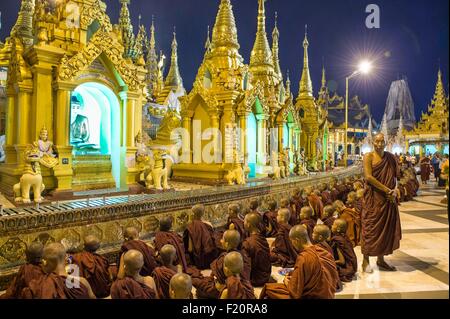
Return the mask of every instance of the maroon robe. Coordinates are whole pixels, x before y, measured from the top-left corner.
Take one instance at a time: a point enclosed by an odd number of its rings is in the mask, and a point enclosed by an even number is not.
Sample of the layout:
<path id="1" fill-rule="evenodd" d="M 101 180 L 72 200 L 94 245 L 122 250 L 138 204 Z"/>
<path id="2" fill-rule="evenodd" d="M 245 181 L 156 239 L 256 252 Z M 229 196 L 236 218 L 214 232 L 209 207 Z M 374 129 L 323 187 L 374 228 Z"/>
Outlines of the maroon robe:
<path id="1" fill-rule="evenodd" d="M 17 274 L 13 280 L 4 294 L 0 296 L 0 299 L 20 299 L 22 296 L 22 290 L 29 286 L 30 282 L 33 280 L 37 280 L 45 275 L 40 264 L 27 263 L 27 264 L 20 266 L 19 270 Z"/>
<path id="2" fill-rule="evenodd" d="M 254 293 L 254 289 L 249 281 L 244 279 L 237 276 L 231 276 L 226 279 L 226 288 L 228 292 L 227 299 L 231 299 L 235 300 L 240 299 L 256 299 Z"/>
<path id="3" fill-rule="evenodd" d="M 303 219 L 305 220 L 301 220 L 300 224 L 306 226 L 310 240 L 312 240 L 312 236 L 315 225 L 316 227 L 316 222 L 312 219 Z"/>
<path id="4" fill-rule="evenodd" d="M 241 237 L 241 242 L 243 242 L 247 236 L 247 232 L 245 229 L 244 225 L 244 221 L 238 217 L 230 217 L 232 218 L 228 218 L 228 221 L 226 226 L 228 230 L 231 224 L 235 225 L 234 226 L 234 229 L 238 231 Z"/>
<path id="5" fill-rule="evenodd" d="M 297 215 L 299 214 L 302 207 L 306 205 L 306 200 L 304 199 L 300 196 L 292 196 L 292 201 L 295 208 L 295 212 L 291 212 L 295 214 L 293 215 Z M 295 225 L 290 224 L 293 226 Z"/>
<path id="6" fill-rule="evenodd" d="M 187 227 L 184 233 L 183 239 L 186 248 L 189 247 L 189 238 L 191 239 L 193 247 L 193 251 L 188 253 L 190 257 L 191 261 L 197 268 L 201 269 L 205 269 L 209 268 L 210 263 L 216 258 L 218 254 L 218 250 L 215 241 L 214 236 L 214 232 L 213 228 L 209 225 L 199 220 L 193 220 Z"/>
<path id="7" fill-rule="evenodd" d="M 266 237 L 275 237 L 277 233 L 278 229 L 277 215 L 278 215 L 277 211 L 276 210 L 274 211 L 269 211 L 265 213 L 263 218 L 266 228 Z M 269 232 L 269 226 L 270 224 L 271 229 Z"/>
<path id="8" fill-rule="evenodd" d="M 339 278 L 334 259 L 332 255 L 325 249 L 316 245 L 312 245 L 304 250 L 298 255 L 295 266 L 287 287 L 284 283 L 265 284 L 259 299 L 330 299 L 334 298 Z"/>
<path id="9" fill-rule="evenodd" d="M 339 258 L 337 251 L 338 248 L 344 257 L 345 261 L 345 265 L 337 265 L 337 269 L 339 274 L 340 280 L 344 282 L 352 282 L 353 278 L 357 271 L 358 266 L 357 263 L 357 258 L 353 248 L 352 243 L 346 235 L 334 234 L 331 240 L 331 246 L 333 250 L 335 260 L 338 260 Z"/>
<path id="10" fill-rule="evenodd" d="M 333 202 L 339 199 L 339 191 L 335 188 L 333 188 L 330 193 L 331 198 Z"/>
<path id="11" fill-rule="evenodd" d="M 328 205 L 332 205 L 333 203 L 332 197 L 330 191 L 326 190 L 322 192 L 321 195 L 322 202 L 324 206 Z"/>
<path id="12" fill-rule="evenodd" d="M 323 219 L 322 222 L 331 229 L 332 225 L 333 225 L 335 220 L 336 220 L 336 218 L 332 216 L 330 216 L 328 217 Z"/>
<path id="13" fill-rule="evenodd" d="M 109 264 L 108 260 L 104 257 L 94 253 L 85 251 L 73 255 L 73 263 L 79 267 L 79 275 L 87 280 L 91 286 L 93 292 L 97 298 L 104 298 L 110 295 L 111 280 L 110 279 Z"/>
<path id="14" fill-rule="evenodd" d="M 432 168 L 430 159 L 426 157 L 425 157 L 420 160 L 420 173 L 422 182 L 424 182 L 430 180 L 430 176 Z"/>
<path id="15" fill-rule="evenodd" d="M 338 199 L 344 202 L 344 204 L 347 200 L 347 195 L 349 191 L 348 190 L 347 186 L 343 184 L 339 184 L 341 185 L 337 185 L 336 188 L 338 192 Z"/>
<path id="16" fill-rule="evenodd" d="M 155 251 L 149 246 L 144 242 L 140 240 L 129 240 L 131 241 L 124 242 L 121 248 L 121 256 L 125 253 L 130 250 L 136 250 L 140 251 L 143 255 L 144 259 L 144 265 L 141 270 L 140 275 L 145 277 L 146 276 L 151 276 L 152 272 L 156 268 L 157 264 L 155 257 Z"/>
<path id="17" fill-rule="evenodd" d="M 145 283 L 137 281 L 133 278 L 128 276 L 124 278 L 117 280 L 112 284 L 111 291 L 111 298 L 114 299 L 156 299 L 156 294 L 154 290 L 146 285 Z"/>
<path id="18" fill-rule="evenodd" d="M 170 299 L 169 289 L 170 285 L 170 282 L 171 278 L 177 273 L 174 270 L 165 266 L 159 266 L 161 267 L 156 267 L 152 274 L 152 278 L 154 279 L 156 287 L 158 298 L 159 299 Z"/>
<path id="19" fill-rule="evenodd" d="M 320 197 L 314 194 L 312 194 L 308 196 L 308 201 L 310 206 L 313 210 L 313 214 L 312 217 L 315 221 L 316 220 L 322 217 L 323 213 L 323 210 L 324 206 Z"/>
<path id="20" fill-rule="evenodd" d="M 273 244 L 270 256 L 272 264 L 285 268 L 289 268 L 294 266 L 296 260 L 298 255 L 289 238 L 289 233 L 292 227 L 292 226 L 284 224 L 279 224 L 279 227 L 277 235 Z"/>
<path id="21" fill-rule="evenodd" d="M 390 255 L 395 250 L 400 247 L 400 241 L 402 236 L 399 212 L 397 203 L 388 201 L 385 194 L 366 182 L 365 187 L 364 204 L 361 217 L 362 231 L 362 254 L 369 256 L 375 256 Z M 384 152 L 383 159 L 373 167 L 372 172 L 373 177 L 390 189 L 395 189 L 397 177 L 397 162 L 391 153 Z"/>
<path id="22" fill-rule="evenodd" d="M 183 272 L 186 272 L 187 268 L 187 262 L 185 252 L 185 248 L 182 237 L 177 234 L 178 233 L 167 231 L 160 231 L 155 234 L 154 242 L 156 251 L 160 251 L 163 246 L 167 244 L 173 245 L 175 247 L 177 255 L 174 262 L 176 265 L 181 264 L 183 268 Z"/>
<path id="23" fill-rule="evenodd" d="M 347 231 L 346 233 L 353 245 L 353 247 L 360 245 L 361 235 L 361 218 L 354 208 L 350 208 L 346 207 L 341 214 L 339 218 L 345 220 L 347 224 Z"/>
<path id="24" fill-rule="evenodd" d="M 323 241 L 316 244 L 317 245 L 326 250 L 333 256 L 334 254 L 332 247 L 325 241 Z"/>
<path id="25" fill-rule="evenodd" d="M 252 234 L 243 242 L 243 249 L 251 259 L 251 282 L 253 286 L 257 287 L 262 286 L 269 281 L 271 274 L 272 268 L 270 258 L 270 249 L 267 241 L 262 235 L 258 234 Z"/>
<path id="26" fill-rule="evenodd" d="M 90 299 L 89 292 L 88 288 L 80 282 L 78 287 L 69 288 L 66 282 L 67 277 L 58 275 L 54 273 L 49 273 L 51 274 L 46 274 L 41 277 L 30 282 L 29 287 L 25 288 L 22 292 L 22 297 L 25 299 Z M 75 284 L 71 279 L 68 280 L 72 283 Z"/>

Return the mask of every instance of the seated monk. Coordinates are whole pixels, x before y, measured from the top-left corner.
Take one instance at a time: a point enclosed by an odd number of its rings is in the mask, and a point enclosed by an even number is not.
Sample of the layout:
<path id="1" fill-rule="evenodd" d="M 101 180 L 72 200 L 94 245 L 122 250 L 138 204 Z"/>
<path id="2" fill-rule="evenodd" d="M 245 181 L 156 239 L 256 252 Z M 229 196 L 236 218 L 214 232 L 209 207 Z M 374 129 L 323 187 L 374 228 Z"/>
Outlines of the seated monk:
<path id="1" fill-rule="evenodd" d="M 278 228 L 278 232 L 274 242 L 272 244 L 270 255 L 271 263 L 277 266 L 285 268 L 294 266 L 297 257 L 297 253 L 291 242 L 289 238 L 289 232 L 292 226 L 289 224 L 290 216 L 290 211 L 285 208 L 279 210 L 277 220 L 279 225 Z"/>
<path id="2" fill-rule="evenodd" d="M 174 275 L 170 281 L 169 288 L 170 298 L 173 299 L 192 299 L 192 280 L 190 276 L 186 274 L 182 273 L 178 273 Z"/>
<path id="3" fill-rule="evenodd" d="M 155 233 L 154 243 L 154 247 L 159 253 L 162 247 L 168 244 L 172 245 L 176 250 L 176 257 L 175 261 L 176 265 L 180 264 L 182 266 L 183 272 L 187 272 L 187 264 L 185 252 L 185 248 L 182 237 L 175 232 L 171 231 L 173 220 L 171 216 L 165 216 L 160 219 L 159 231 Z"/>
<path id="4" fill-rule="evenodd" d="M 211 275 L 207 277 L 192 278 L 193 284 L 197 290 L 197 297 L 204 299 L 218 299 L 220 296 L 220 291 L 217 289 L 218 285 L 224 285 L 226 281 L 226 276 L 223 270 L 224 259 L 228 252 L 239 252 L 243 258 L 244 266 L 240 274 L 242 279 L 250 280 L 251 266 L 251 260 L 245 251 L 238 249 L 241 242 L 239 232 L 233 229 L 231 224 L 231 229 L 224 232 L 221 242 L 222 247 L 225 251 L 224 253 L 220 254 L 218 258 L 211 263 Z"/>
<path id="5" fill-rule="evenodd" d="M 265 213 L 263 217 L 264 223 L 266 227 L 266 237 L 275 237 L 277 233 L 278 229 L 277 214 L 277 203 L 275 200 L 271 200 L 270 202 L 269 200 L 268 207 L 269 211 Z"/>
<path id="6" fill-rule="evenodd" d="M 333 205 L 328 205 L 324 207 L 323 215 L 321 221 L 331 229 L 335 219 L 334 214 L 335 211 Z"/>
<path id="7" fill-rule="evenodd" d="M 259 227 L 262 219 L 259 214 L 251 213 L 245 216 L 244 223 L 245 229 L 248 231 L 249 235 L 243 243 L 243 249 L 251 259 L 251 276 L 250 276 L 252 285 L 256 287 L 262 286 L 270 280 L 272 267 L 270 260 L 270 251 L 268 243 L 264 236 L 261 235 Z"/>
<path id="8" fill-rule="evenodd" d="M 125 275 L 124 277 L 116 280 L 111 287 L 111 299 L 156 299 L 156 292 L 155 283 L 152 277 L 148 276 L 142 276 L 142 269 L 145 265 L 144 256 L 140 251 L 131 249 L 126 252 L 123 257 L 123 267 Z"/>
<path id="9" fill-rule="evenodd" d="M 357 196 L 356 192 L 352 191 L 348 193 L 347 198 L 346 206 L 349 208 L 355 208 L 354 204 L 355 205 L 357 200 Z"/>
<path id="10" fill-rule="evenodd" d="M 308 198 L 307 196 L 309 206 L 313 209 L 313 212 L 311 217 L 316 221 L 317 221 L 317 219 L 321 218 L 323 213 L 323 204 L 320 196 L 320 192 L 318 190 L 314 190 L 309 193 Z"/>
<path id="11" fill-rule="evenodd" d="M 259 199 L 255 198 L 254 198 L 250 200 L 249 207 L 250 212 L 248 213 L 255 213 L 260 215 L 261 217 L 261 224 L 259 225 L 260 231 L 263 236 L 266 236 L 266 225 L 265 225 L 263 217 L 265 213 L 264 212 L 260 210 L 260 203 Z"/>
<path id="12" fill-rule="evenodd" d="M 184 245 L 187 247 L 187 251 L 192 264 L 201 270 L 209 268 L 210 263 L 217 257 L 218 253 L 214 238 L 214 231 L 211 225 L 202 221 L 203 214 L 205 209 L 204 205 L 199 204 L 194 206 L 192 209 L 193 215 L 192 221 L 188 224 L 183 236 Z"/>
<path id="13" fill-rule="evenodd" d="M 234 229 L 238 231 L 242 242 L 247 236 L 247 234 L 244 227 L 244 221 L 239 216 L 241 212 L 241 207 L 237 204 L 230 204 L 228 207 L 228 219 L 226 227 L 226 229 L 230 229 L 230 225 L 234 224 Z"/>
<path id="14" fill-rule="evenodd" d="M 298 224 L 298 220 L 297 216 L 294 212 L 294 210 L 292 206 L 291 207 L 291 202 L 289 198 L 285 197 L 280 200 L 280 209 L 288 209 L 290 212 L 291 218 L 290 216 L 289 224 L 292 226 Z M 293 206 L 295 206 L 294 204 Z"/>
<path id="15" fill-rule="evenodd" d="M 152 274 L 152 277 L 155 283 L 156 290 L 158 299 L 170 299 L 169 286 L 171 278 L 178 272 L 178 268 L 175 264 L 175 260 L 177 259 L 177 250 L 173 245 L 167 244 L 160 249 L 159 254 L 162 266 L 156 267 Z"/>
<path id="16" fill-rule="evenodd" d="M 347 228 L 347 224 L 345 220 L 341 219 L 337 219 L 334 223 L 332 227 L 332 237 L 330 241 L 337 267 L 339 277 L 342 282 L 351 282 L 356 274 L 358 266 L 357 265 L 357 258 L 354 251 L 352 243 L 349 239 L 346 234 Z"/>
<path id="17" fill-rule="evenodd" d="M 303 196 L 303 192 L 300 188 L 296 188 L 293 192 L 291 199 L 292 201 L 293 206 L 293 210 L 291 213 L 292 215 L 292 213 L 296 216 L 298 216 L 299 213 L 302 206 L 303 207 L 305 204 L 306 200 Z"/>
<path id="18" fill-rule="evenodd" d="M 140 275 L 145 277 L 150 276 L 157 265 L 156 258 L 155 259 L 156 254 L 153 248 L 152 248 L 143 241 L 139 240 L 139 234 L 136 228 L 132 227 L 125 228 L 124 236 L 125 240 L 121 248 L 121 253 L 119 263 L 118 279 L 125 278 L 125 274 L 123 266 L 123 257 L 126 252 L 130 250 L 136 250 L 142 253 L 144 260 L 144 264 L 141 270 Z"/>
<path id="19" fill-rule="evenodd" d="M 333 251 L 331 247 L 328 243 L 328 242 L 331 238 L 331 231 L 329 227 L 323 224 L 315 225 L 312 236 L 312 240 L 313 244 L 317 245 L 325 249 L 330 252 L 331 255 L 333 255 Z"/>
<path id="20" fill-rule="evenodd" d="M 45 274 L 38 278 L 31 281 L 28 287 L 24 288 L 22 292 L 22 297 L 26 299 L 96 299 L 89 283 L 85 278 L 68 275 L 65 262 L 66 252 L 64 246 L 60 243 L 51 243 L 44 248 L 42 260 L 42 267 Z"/>
<path id="21" fill-rule="evenodd" d="M 41 242 L 32 242 L 27 248 L 25 252 L 26 258 L 26 264 L 22 265 L 19 269 L 17 274 L 13 280 L 4 294 L 0 296 L 0 299 L 18 299 L 22 298 L 22 292 L 24 288 L 28 287 L 30 282 L 33 280 L 41 278 L 45 274 L 41 266 L 42 257 L 44 248 Z"/>
<path id="22" fill-rule="evenodd" d="M 306 206 L 301 209 L 300 214 L 300 224 L 304 226 L 307 230 L 310 239 L 312 236 L 313 230 L 316 224 L 316 222 L 311 218 L 313 211 L 313 210 L 310 206 Z"/>
<path id="23" fill-rule="evenodd" d="M 320 183 L 319 190 L 321 199 L 324 206 L 326 205 L 330 205 L 334 202 L 332 200 L 330 191 L 328 190 L 328 186 L 326 183 L 322 183 L 321 185 Z"/>
<path id="24" fill-rule="evenodd" d="M 73 255 L 73 263 L 79 267 L 79 272 L 80 276 L 86 278 L 97 298 L 105 298 L 109 296 L 111 284 L 113 280 L 113 275 L 108 260 L 95 252 L 100 248 L 100 240 L 95 236 L 89 235 L 84 238 L 84 251 Z"/>
<path id="25" fill-rule="evenodd" d="M 348 226 L 347 231 L 347 235 L 354 247 L 358 246 L 360 242 L 361 234 L 361 222 L 360 217 L 354 209 L 346 207 L 343 202 L 338 200 L 334 202 L 333 206 L 338 213 L 340 219 L 344 219 L 347 223 Z"/>
<path id="26" fill-rule="evenodd" d="M 221 292 L 220 299 L 230 299 L 234 300 L 239 299 L 256 299 L 254 294 L 254 290 L 249 280 L 245 279 L 240 276 L 244 267 L 244 263 L 242 255 L 238 252 L 230 252 L 225 256 L 224 260 L 223 271 L 227 278 L 224 287 L 217 287 Z"/>
<path id="27" fill-rule="evenodd" d="M 265 285 L 260 295 L 260 299 L 330 299 L 334 298 L 337 284 L 339 279 L 334 259 L 328 251 L 319 246 L 311 244 L 307 231 L 302 225 L 297 225 L 292 228 L 290 232 L 290 240 L 298 252 L 298 256 L 293 271 L 286 276 L 283 283 L 269 283 Z"/>

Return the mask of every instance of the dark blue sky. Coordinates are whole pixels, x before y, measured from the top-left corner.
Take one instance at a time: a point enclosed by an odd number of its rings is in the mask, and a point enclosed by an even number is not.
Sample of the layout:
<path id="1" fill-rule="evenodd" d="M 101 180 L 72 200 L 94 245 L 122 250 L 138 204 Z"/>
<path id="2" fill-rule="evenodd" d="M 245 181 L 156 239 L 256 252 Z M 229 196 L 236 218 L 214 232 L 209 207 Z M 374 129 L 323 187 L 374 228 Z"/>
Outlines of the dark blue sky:
<path id="1" fill-rule="evenodd" d="M 304 25 L 308 23 L 311 74 L 316 94 L 320 86 L 322 62 L 324 60 L 331 86 L 337 88 L 340 95 L 344 95 L 345 76 L 351 73 L 360 57 L 369 54 L 375 59 L 377 68 L 372 76 L 354 79 L 350 87 L 351 93 L 361 96 L 364 102 L 369 104 L 377 121 L 381 120 L 391 82 L 401 76 L 407 77 L 416 107 L 416 116 L 420 117 L 420 111 L 425 110 L 433 95 L 436 81 L 439 61 L 443 72 L 446 89 L 448 81 L 449 55 L 449 0 L 268 0 L 266 4 L 268 33 L 271 34 L 274 23 L 274 12 L 278 11 L 279 21 L 281 54 L 281 66 L 284 72 L 289 68 L 294 92 L 297 92 L 302 67 L 303 49 L 301 45 L 304 35 Z M 220 0 L 131 0 L 130 10 L 137 33 L 138 15 L 142 13 L 142 22 L 149 28 L 152 15 L 155 15 L 158 45 L 169 57 L 173 26 L 176 25 L 179 47 L 180 69 L 186 88 L 190 89 L 203 57 L 207 25 L 213 25 Z M 248 64 L 256 30 L 257 0 L 232 0 L 237 23 L 241 53 Z M 4 40 L 15 21 L 20 3 L 15 1 L 0 1 L 3 24 L 0 36 Z M 372 3 L 379 5 L 381 12 L 381 29 L 367 29 L 365 25 L 366 16 L 365 7 Z M 120 7 L 119 0 L 106 0 L 109 14 L 113 23 L 117 23 Z"/>

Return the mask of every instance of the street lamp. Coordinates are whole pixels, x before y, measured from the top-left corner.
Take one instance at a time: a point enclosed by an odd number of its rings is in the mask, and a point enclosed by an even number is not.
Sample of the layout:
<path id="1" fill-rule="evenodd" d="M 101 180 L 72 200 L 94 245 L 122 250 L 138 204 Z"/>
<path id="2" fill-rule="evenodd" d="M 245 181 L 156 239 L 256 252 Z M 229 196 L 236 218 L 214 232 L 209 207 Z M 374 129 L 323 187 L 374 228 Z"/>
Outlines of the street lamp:
<path id="1" fill-rule="evenodd" d="M 361 74 L 365 75 L 370 73 L 373 67 L 371 62 L 366 60 L 363 60 L 359 65 L 357 70 L 355 71 L 350 75 L 346 77 L 346 91 L 345 114 L 345 125 L 344 148 L 344 163 L 345 167 L 348 167 L 348 118 L 349 96 L 349 80 Z"/>

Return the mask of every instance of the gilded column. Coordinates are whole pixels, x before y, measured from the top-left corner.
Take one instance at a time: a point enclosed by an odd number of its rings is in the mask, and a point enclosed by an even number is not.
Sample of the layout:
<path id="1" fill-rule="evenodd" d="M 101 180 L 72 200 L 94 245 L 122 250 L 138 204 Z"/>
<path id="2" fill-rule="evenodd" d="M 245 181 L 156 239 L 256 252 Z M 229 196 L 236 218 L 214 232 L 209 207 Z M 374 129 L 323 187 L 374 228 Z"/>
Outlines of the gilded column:
<path id="1" fill-rule="evenodd" d="M 192 159 L 191 138 L 191 132 L 192 118 L 187 115 L 189 114 L 184 114 L 182 118 L 183 118 L 182 122 L 182 126 L 184 130 L 184 133 L 182 137 L 183 157 L 182 163 L 192 163 Z"/>
<path id="2" fill-rule="evenodd" d="M 239 114 L 240 137 L 240 144 L 241 158 L 244 158 L 244 163 L 247 163 L 248 157 L 247 142 L 247 121 L 248 113 L 244 112 Z"/>
<path id="3" fill-rule="evenodd" d="M 219 117 L 217 113 L 213 112 L 214 113 L 210 113 L 210 117 L 212 133 L 212 141 L 214 146 L 212 155 L 214 159 L 213 163 L 217 163 L 221 162 L 221 145 L 219 137 L 220 128 Z M 226 150 L 224 151 L 228 151 L 230 150 Z"/>

